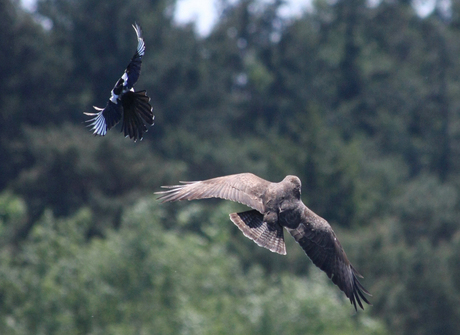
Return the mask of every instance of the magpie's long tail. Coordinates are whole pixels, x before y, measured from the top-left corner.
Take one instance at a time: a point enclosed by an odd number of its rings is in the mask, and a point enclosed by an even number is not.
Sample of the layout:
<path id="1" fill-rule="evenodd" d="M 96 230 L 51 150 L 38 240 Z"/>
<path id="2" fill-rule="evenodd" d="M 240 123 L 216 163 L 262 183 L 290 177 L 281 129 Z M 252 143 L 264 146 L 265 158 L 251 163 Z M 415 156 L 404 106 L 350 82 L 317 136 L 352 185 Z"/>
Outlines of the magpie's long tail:
<path id="1" fill-rule="evenodd" d="M 154 123 L 153 107 L 149 103 L 150 99 L 147 95 L 145 90 L 135 92 L 131 91 L 124 93 L 121 99 L 123 108 L 122 130 L 125 137 L 129 137 L 135 141 L 142 140 L 144 132 L 148 131 L 147 126 L 152 126 Z"/>

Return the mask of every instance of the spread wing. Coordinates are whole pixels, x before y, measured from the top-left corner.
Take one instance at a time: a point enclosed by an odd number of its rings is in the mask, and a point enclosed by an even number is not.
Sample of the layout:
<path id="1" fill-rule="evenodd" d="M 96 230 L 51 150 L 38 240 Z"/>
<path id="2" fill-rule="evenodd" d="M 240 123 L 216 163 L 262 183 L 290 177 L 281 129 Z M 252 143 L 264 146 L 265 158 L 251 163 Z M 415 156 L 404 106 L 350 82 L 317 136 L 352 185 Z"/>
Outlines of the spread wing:
<path id="1" fill-rule="evenodd" d="M 94 117 L 85 122 L 90 122 L 88 126 L 91 127 L 94 134 L 97 135 L 105 136 L 108 130 L 109 130 L 121 120 L 122 116 L 122 109 L 121 104 L 113 103 L 110 99 L 104 109 L 100 108 L 94 106 L 93 108 L 98 112 L 94 113 L 88 113 L 84 112 L 84 114 L 90 116 Z"/>
<path id="2" fill-rule="evenodd" d="M 371 295 L 362 285 L 357 278 L 362 277 L 354 268 L 348 259 L 345 252 L 330 225 L 325 220 L 314 213 L 306 207 L 299 226 L 295 229 L 287 229 L 303 249 L 316 266 L 325 272 L 340 289 L 344 292 L 357 310 L 356 302 L 363 310 L 361 299 L 368 304 L 370 304 L 364 294 Z"/>
<path id="3" fill-rule="evenodd" d="M 136 22 L 133 26 L 137 36 L 138 43 L 136 51 L 126 69 L 125 72 L 127 79 L 124 79 L 128 82 L 126 84 L 129 90 L 134 86 L 138 79 L 140 74 L 141 68 L 142 57 L 144 56 L 145 50 L 145 45 L 144 40 L 142 36 L 142 31 L 139 25 Z"/>
<path id="4" fill-rule="evenodd" d="M 182 182 L 182 185 L 168 186 L 162 186 L 170 190 L 155 193 L 161 195 L 159 199 L 163 200 L 163 202 L 173 201 L 202 199 L 211 198 L 219 198 L 238 202 L 257 210 L 262 214 L 264 211 L 262 196 L 271 183 L 251 173 L 238 174 L 215 178 L 202 181 L 188 182 Z"/>
<path id="5" fill-rule="evenodd" d="M 127 92 L 133 90 L 133 86 L 135 85 L 139 78 L 141 70 L 142 60 L 145 53 L 145 44 L 142 35 L 142 31 L 139 25 L 136 22 L 133 26 L 136 33 L 138 43 L 135 54 L 133 56 L 125 71 L 114 87 L 112 91 L 112 95 L 110 99 L 114 102 Z"/>

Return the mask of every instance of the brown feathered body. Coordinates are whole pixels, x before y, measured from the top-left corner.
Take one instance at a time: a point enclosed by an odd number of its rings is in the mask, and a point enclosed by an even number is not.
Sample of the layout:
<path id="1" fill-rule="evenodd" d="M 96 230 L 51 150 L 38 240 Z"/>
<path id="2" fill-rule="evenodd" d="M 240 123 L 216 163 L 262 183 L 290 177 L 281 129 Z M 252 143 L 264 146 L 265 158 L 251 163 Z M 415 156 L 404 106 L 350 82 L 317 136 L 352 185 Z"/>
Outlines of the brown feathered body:
<path id="1" fill-rule="evenodd" d="M 286 254 L 283 227 L 290 233 L 317 267 L 324 271 L 340 289 L 344 292 L 356 309 L 358 304 L 363 309 L 362 301 L 369 303 L 364 293 L 369 294 L 359 281 L 357 277 L 362 277 L 352 266 L 334 232 L 328 222 L 309 209 L 301 200 L 301 182 L 299 178 L 291 175 L 287 176 L 279 183 L 270 182 L 250 173 L 243 173 L 194 182 L 184 182 L 180 185 L 166 186 L 169 190 L 157 193 L 163 202 L 212 198 L 221 198 L 241 203 L 254 209 L 245 212 L 229 214 L 231 221 L 249 238 L 259 245 L 279 254 Z"/>

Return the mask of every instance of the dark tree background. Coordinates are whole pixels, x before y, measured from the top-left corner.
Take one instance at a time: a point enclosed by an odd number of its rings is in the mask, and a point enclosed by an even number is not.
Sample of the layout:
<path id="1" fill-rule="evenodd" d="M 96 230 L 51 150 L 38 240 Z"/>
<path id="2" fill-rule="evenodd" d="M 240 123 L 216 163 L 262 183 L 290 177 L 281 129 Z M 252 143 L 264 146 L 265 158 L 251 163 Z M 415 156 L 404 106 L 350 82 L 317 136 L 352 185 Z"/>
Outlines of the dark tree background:
<path id="1" fill-rule="evenodd" d="M 175 0 L 98 1 L 38 0 L 36 12 L 26 12 L 14 0 L 0 0 L 0 251 L 0 334 L 236 334 L 296 334 L 457 334 L 460 327 L 460 75 L 460 2 L 451 0 L 447 11 L 440 0 L 432 14 L 421 19 L 409 1 L 383 0 L 372 6 L 365 0 L 314 1 L 312 11 L 291 20 L 278 15 L 282 1 L 241 0 L 235 5 L 220 1 L 221 17 L 207 38 L 196 35 L 193 25 L 179 26 L 173 22 Z M 288 174 L 297 174 L 303 182 L 303 201 L 332 224 L 355 266 L 365 275 L 364 284 L 373 294 L 373 306 L 355 316 L 343 296 L 307 259 L 293 241 L 288 241 L 288 256 L 280 257 L 256 246 L 233 227 L 226 214 L 239 208 L 219 201 L 160 205 L 151 194 L 163 185 L 249 171 L 276 182 Z M 154 106 L 155 124 L 140 143 L 131 143 L 114 129 L 105 138 L 95 137 L 85 127 L 83 112 L 104 104 L 137 45 L 131 23 L 136 21 L 142 26 L 147 47 L 138 88 L 147 90 Z"/>

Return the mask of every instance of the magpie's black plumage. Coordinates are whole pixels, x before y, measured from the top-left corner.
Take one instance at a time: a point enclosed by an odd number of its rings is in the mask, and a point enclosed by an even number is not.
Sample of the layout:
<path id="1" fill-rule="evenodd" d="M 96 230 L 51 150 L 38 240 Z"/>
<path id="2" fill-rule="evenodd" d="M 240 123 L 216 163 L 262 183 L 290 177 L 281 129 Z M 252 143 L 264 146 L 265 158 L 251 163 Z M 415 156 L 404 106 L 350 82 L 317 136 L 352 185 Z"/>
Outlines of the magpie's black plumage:
<path id="1" fill-rule="evenodd" d="M 103 136 L 122 119 L 122 130 L 125 136 L 130 138 L 135 141 L 142 140 L 144 132 L 148 130 L 147 126 L 153 125 L 154 116 L 153 113 L 153 108 L 149 103 L 150 99 L 147 95 L 145 90 L 141 91 L 134 91 L 134 87 L 139 77 L 141 68 L 142 58 L 145 52 L 145 45 L 140 27 L 137 23 L 132 26 L 136 32 L 138 43 L 137 48 L 135 53 L 122 76 L 117 82 L 111 92 L 111 96 L 105 108 L 99 108 L 94 106 L 96 113 L 83 113 L 94 117 L 88 121 L 90 126 L 94 134 Z"/>

